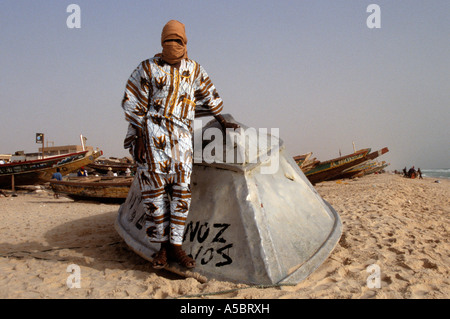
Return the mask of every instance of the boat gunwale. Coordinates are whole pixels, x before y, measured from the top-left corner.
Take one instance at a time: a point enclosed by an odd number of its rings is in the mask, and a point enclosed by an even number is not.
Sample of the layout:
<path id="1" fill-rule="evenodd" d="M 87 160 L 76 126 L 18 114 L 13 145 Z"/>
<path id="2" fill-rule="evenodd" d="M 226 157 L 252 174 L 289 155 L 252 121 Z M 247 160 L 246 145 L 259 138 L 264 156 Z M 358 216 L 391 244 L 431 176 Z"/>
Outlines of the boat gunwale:
<path id="1" fill-rule="evenodd" d="M 15 166 L 20 165 L 24 165 L 38 163 L 43 163 L 48 161 L 52 161 L 76 155 L 86 154 L 86 153 L 90 151 L 86 150 L 84 151 L 78 152 L 65 154 L 52 157 L 47 157 L 43 159 L 31 160 L 28 161 L 14 162 L 2 164 L 2 167 Z M 6 175 L 10 175 L 10 172 L 9 174 Z"/>
<path id="2" fill-rule="evenodd" d="M 88 187 L 100 187 L 98 186 L 104 187 L 119 186 L 117 187 L 126 186 L 130 186 L 133 180 L 132 178 L 128 181 L 118 181 L 120 182 L 103 181 L 99 180 L 95 181 L 85 181 L 87 182 L 79 181 L 62 181 L 52 180 L 51 179 L 50 184 L 66 186 Z"/>
<path id="3" fill-rule="evenodd" d="M 327 164 L 335 161 L 339 161 L 355 155 L 361 155 L 359 154 L 369 153 L 371 150 L 371 148 L 365 148 L 367 149 L 362 149 L 355 152 L 336 158 L 325 161 L 320 161 L 319 165 L 323 164 Z"/>
<path id="4" fill-rule="evenodd" d="M 337 169 L 343 166 L 348 164 L 365 157 L 368 155 L 371 150 L 371 148 L 366 148 L 368 149 L 363 149 L 353 153 L 337 158 L 329 160 L 324 162 L 320 162 L 315 166 L 309 170 L 303 173 L 308 177 L 313 175 L 318 174 L 329 171 L 333 169 Z M 349 161 L 340 163 L 338 165 L 332 166 L 331 165 L 334 161 L 335 162 L 339 162 L 352 157 L 356 157 L 355 158 Z M 328 164 L 331 166 L 328 167 Z"/>

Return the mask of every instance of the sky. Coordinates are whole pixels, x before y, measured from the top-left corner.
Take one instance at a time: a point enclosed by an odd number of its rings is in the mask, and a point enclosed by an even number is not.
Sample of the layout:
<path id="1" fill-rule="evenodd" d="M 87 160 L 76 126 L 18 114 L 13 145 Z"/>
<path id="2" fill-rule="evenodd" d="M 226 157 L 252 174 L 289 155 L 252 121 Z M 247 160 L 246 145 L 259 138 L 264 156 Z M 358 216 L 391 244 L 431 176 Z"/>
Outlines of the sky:
<path id="1" fill-rule="evenodd" d="M 239 122 L 254 128 L 277 128 L 288 153 L 293 156 L 313 152 L 313 156 L 323 161 L 353 152 L 353 142 L 357 149 L 368 148 L 375 150 L 388 147 L 390 151 L 378 159 L 391 163 L 390 170 L 413 166 L 424 168 L 450 168 L 450 26 L 448 19 L 450 4 L 449 0 L 314 0 L 226 0 L 141 1 L 97 0 L 1 0 L 0 5 L 0 153 L 9 154 L 19 150 L 36 153 L 40 144 L 35 143 L 35 133 L 45 133 L 45 139 L 56 145 L 80 144 L 80 133 L 87 138 L 87 144 L 101 149 L 106 157 L 121 157 L 130 155 L 122 146 L 127 127 L 121 104 L 127 79 L 139 63 L 161 51 L 160 38 L 163 25 L 173 18 L 186 24 L 189 58 L 197 61 L 206 69 L 224 102 L 224 113 L 230 114 Z M 67 9 L 72 3 L 80 7 L 80 28 L 69 28 L 66 21 L 75 12 Z M 367 9 L 370 4 L 379 5 L 379 15 Z M 369 28 L 368 21 L 380 23 L 380 28 Z"/>

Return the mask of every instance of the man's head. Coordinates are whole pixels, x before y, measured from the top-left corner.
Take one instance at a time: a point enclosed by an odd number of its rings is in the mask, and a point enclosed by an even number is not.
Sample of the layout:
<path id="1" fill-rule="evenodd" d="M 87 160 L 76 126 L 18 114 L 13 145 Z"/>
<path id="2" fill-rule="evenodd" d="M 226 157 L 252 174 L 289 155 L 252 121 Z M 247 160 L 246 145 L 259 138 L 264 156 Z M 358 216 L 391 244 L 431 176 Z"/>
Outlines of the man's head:
<path id="1" fill-rule="evenodd" d="M 182 59 L 187 58 L 187 39 L 185 31 L 185 26 L 180 22 L 176 20 L 170 20 L 164 27 L 162 31 L 161 38 L 161 44 L 163 48 L 162 55 L 162 59 L 170 64 L 175 64 L 181 61 Z"/>

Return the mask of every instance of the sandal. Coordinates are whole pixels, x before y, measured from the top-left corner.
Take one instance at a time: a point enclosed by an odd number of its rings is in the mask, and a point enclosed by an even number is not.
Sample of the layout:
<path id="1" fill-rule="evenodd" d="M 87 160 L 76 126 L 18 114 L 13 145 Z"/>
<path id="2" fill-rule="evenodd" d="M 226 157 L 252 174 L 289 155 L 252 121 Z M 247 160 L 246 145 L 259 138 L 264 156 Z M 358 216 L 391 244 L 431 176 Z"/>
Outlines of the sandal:
<path id="1" fill-rule="evenodd" d="M 175 260 L 176 261 L 182 266 L 188 269 L 196 268 L 196 264 L 195 260 L 188 256 L 181 247 L 182 246 L 171 245 L 171 249 L 169 251 L 169 256 L 170 258 Z"/>
<path id="2" fill-rule="evenodd" d="M 165 245 L 163 244 L 162 243 L 161 248 L 158 253 L 154 256 L 152 263 L 152 267 L 155 269 L 162 269 L 166 267 L 167 265 L 167 249 Z"/>

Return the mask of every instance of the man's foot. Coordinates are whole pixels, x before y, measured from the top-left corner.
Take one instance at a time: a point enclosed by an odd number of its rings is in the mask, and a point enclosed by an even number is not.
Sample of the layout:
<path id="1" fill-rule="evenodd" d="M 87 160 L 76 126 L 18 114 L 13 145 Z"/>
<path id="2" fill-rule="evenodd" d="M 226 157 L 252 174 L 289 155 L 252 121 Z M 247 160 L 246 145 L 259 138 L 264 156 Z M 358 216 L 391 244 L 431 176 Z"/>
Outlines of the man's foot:
<path id="1" fill-rule="evenodd" d="M 159 252 L 157 253 L 153 259 L 152 263 L 152 267 L 155 269 L 163 269 L 167 264 L 167 244 L 163 243 L 162 242 Z"/>
<path id="2" fill-rule="evenodd" d="M 195 260 L 188 256 L 181 247 L 182 246 L 175 245 L 171 245 L 170 248 L 169 253 L 169 257 L 177 262 L 182 266 L 188 269 L 190 269 L 195 268 L 196 264 Z"/>

